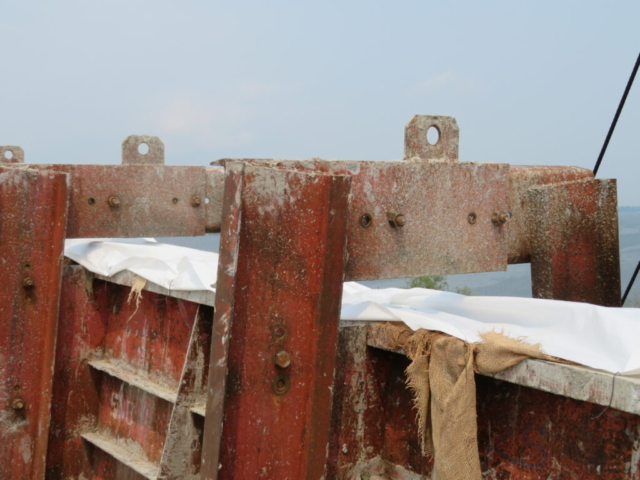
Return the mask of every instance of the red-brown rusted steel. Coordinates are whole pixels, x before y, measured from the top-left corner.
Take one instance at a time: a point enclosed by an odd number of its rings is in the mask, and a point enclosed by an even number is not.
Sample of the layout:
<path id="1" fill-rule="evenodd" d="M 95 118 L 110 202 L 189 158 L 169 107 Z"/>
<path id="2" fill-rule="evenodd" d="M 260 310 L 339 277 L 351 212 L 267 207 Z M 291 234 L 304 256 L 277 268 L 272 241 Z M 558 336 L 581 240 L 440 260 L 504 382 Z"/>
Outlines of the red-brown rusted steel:
<path id="1" fill-rule="evenodd" d="M 206 183 L 205 214 L 206 214 L 205 223 L 207 232 L 220 232 L 223 213 L 224 173 L 224 169 L 220 167 L 211 167 L 206 169 Z"/>
<path id="2" fill-rule="evenodd" d="M 229 343 L 231 335 L 231 322 L 233 317 L 236 288 L 242 207 L 242 197 L 244 182 L 244 164 L 231 161 L 225 170 L 225 176 L 220 246 L 216 287 L 216 303 L 211 345 L 205 427 L 203 435 L 202 479 L 217 479 L 224 417 L 224 404 L 227 381 Z"/>
<path id="3" fill-rule="evenodd" d="M 246 159 L 249 163 L 305 172 L 319 172 L 352 176 L 352 196 L 347 216 L 348 258 L 345 270 L 345 280 L 364 280 L 438 274 L 449 274 L 505 270 L 507 266 L 506 234 L 504 225 L 495 225 L 492 221 L 493 213 L 508 212 L 509 165 L 495 164 L 390 161 L 386 162 L 356 161 L 281 161 L 261 159 Z M 390 221 L 390 213 L 403 216 L 403 224 Z"/>
<path id="4" fill-rule="evenodd" d="M 587 402 L 578 401 L 563 396 L 476 375 L 478 407 L 478 438 L 483 478 L 495 480 L 548 479 L 555 480 L 640 479 L 640 416 Z M 406 385 L 405 369 L 410 362 L 403 355 L 362 346 L 366 325 L 341 328 L 338 370 L 346 373 L 336 377 L 336 388 L 345 391 L 335 396 L 334 417 L 335 437 L 340 439 L 339 448 L 332 448 L 331 461 L 337 463 L 334 479 L 374 478 L 375 474 L 381 478 L 404 480 L 427 480 L 432 478 L 432 457 L 422 456 L 414 409 L 412 405 L 413 394 Z"/>
<path id="5" fill-rule="evenodd" d="M 615 180 L 600 180 L 588 179 L 529 189 L 525 202 L 525 219 L 531 244 L 532 284 L 534 297 L 587 302 L 607 306 L 620 306 L 620 274 L 616 188 Z"/>
<path id="6" fill-rule="evenodd" d="M 0 231 L 1 261 L 3 269 L 3 285 L 0 295 L 0 443 L 0 468 L 3 478 L 20 479 L 44 479 L 51 405 L 51 389 L 60 293 L 60 276 L 63 259 L 62 255 L 68 203 L 67 179 L 65 175 L 49 171 L 37 171 L 0 167 Z"/>
<path id="7" fill-rule="evenodd" d="M 510 217 L 505 226 L 508 234 L 508 260 L 509 264 L 522 263 L 529 263 L 531 252 L 530 238 L 527 228 L 527 217 L 525 213 L 526 195 L 529 189 L 546 185 L 562 183 L 569 181 L 593 179 L 593 172 L 586 168 L 563 166 L 533 166 L 509 165 L 509 209 Z"/>
<path id="8" fill-rule="evenodd" d="M 301 479 L 319 479 L 324 477 L 328 441 L 335 356 L 342 287 L 346 233 L 346 216 L 351 179 L 346 176 L 311 174 L 245 165 L 239 190 L 231 191 L 238 183 L 238 168 L 228 165 L 230 178 L 225 198 L 240 198 L 239 208 L 232 212 L 233 219 L 223 226 L 223 236 L 237 232 L 235 241 L 223 240 L 222 249 L 231 247 L 229 257 L 220 259 L 218 289 L 216 321 L 230 323 L 226 392 L 218 479 L 256 478 Z M 277 351 L 289 352 L 291 365 L 284 370 L 273 363 Z M 217 464 L 207 460 L 203 468 L 203 478 L 216 478 Z M 208 409 L 205 429 L 220 429 L 219 418 L 211 416 Z M 215 455 L 205 436 L 204 457 Z M 216 358 L 220 353 L 212 352 L 212 368 L 217 365 Z M 229 229 L 237 218 L 240 223 L 237 229 Z M 222 339 L 214 339 L 214 349 L 222 344 Z M 213 334 L 227 336 L 229 332 L 218 332 L 217 327 Z M 210 384 L 210 389 L 219 389 L 220 385 Z M 217 377 L 211 370 L 210 378 L 215 381 Z"/>
<path id="9" fill-rule="evenodd" d="M 134 298 L 129 299 L 130 288 L 98 280 L 78 266 L 65 268 L 61 309 L 61 328 L 59 332 L 56 362 L 51 437 L 46 474 L 52 478 L 100 478 L 137 479 L 141 475 L 135 471 L 147 469 L 157 473 L 163 466 L 163 453 L 167 436 L 176 434 L 169 429 L 174 420 L 184 428 L 185 434 L 189 430 L 183 410 L 190 410 L 192 398 L 180 393 L 179 386 L 191 387 L 191 392 L 203 395 L 198 383 L 206 380 L 205 350 L 209 347 L 206 313 L 210 308 L 143 290 L 139 305 Z M 191 466 L 197 470 L 200 459 L 197 445 L 201 442 L 189 437 L 189 447 L 194 447 L 195 451 L 176 453 L 170 460 L 187 468 Z M 193 430 L 202 429 L 202 418 L 193 414 Z M 180 409 L 181 422 L 173 418 L 177 402 Z M 124 460 L 117 455 L 119 447 L 129 454 Z M 195 333 L 197 337 L 195 349 L 189 347 Z M 195 318 L 199 319 L 197 332 L 193 331 Z M 162 478 L 177 478 L 167 475 Z"/>
<path id="10" fill-rule="evenodd" d="M 35 169 L 52 169 L 58 172 L 68 173 L 70 177 L 69 216 L 66 238 L 173 236 L 184 236 L 205 235 L 205 219 L 206 173 L 204 167 L 197 167 L 129 164 L 125 165 L 29 165 Z M 194 202 L 196 196 L 199 202 Z"/>

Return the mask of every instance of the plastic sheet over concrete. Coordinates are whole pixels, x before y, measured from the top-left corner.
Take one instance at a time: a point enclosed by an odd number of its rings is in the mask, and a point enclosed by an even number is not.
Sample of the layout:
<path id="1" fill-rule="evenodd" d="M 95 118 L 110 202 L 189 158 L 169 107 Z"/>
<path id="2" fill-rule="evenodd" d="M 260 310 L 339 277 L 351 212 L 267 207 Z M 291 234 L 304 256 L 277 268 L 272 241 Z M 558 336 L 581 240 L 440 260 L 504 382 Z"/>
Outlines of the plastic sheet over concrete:
<path id="1" fill-rule="evenodd" d="M 512 337 L 520 337 L 531 343 L 540 343 L 543 350 L 547 354 L 613 373 L 640 375 L 640 309 L 607 308 L 581 303 L 513 297 L 477 297 L 426 289 L 372 289 L 353 282 L 345 283 L 341 316 L 342 320 L 375 321 L 401 321 L 414 330 L 421 328 L 440 331 L 469 342 L 477 342 L 481 333 L 495 330 Z M 79 239 L 66 241 L 65 255 L 91 271 L 106 276 L 110 276 L 127 269 L 151 282 L 172 290 L 214 290 L 217 271 L 217 254 L 186 248 L 157 243 L 152 239 Z"/>

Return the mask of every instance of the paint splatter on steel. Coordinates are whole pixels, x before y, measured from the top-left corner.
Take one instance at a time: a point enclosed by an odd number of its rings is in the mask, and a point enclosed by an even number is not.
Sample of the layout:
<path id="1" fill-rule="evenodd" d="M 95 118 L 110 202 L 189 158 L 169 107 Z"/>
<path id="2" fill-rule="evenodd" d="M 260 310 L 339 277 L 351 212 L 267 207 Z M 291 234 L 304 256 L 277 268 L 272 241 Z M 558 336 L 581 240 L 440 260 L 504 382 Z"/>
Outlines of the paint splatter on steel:
<path id="1" fill-rule="evenodd" d="M 68 196 L 66 175 L 46 170 L 38 171 L 0 167 L 0 242 L 2 246 L 3 286 L 0 293 L 0 439 L 2 443 L 0 450 L 0 470 L 7 479 L 44 479 L 50 418 L 51 394 L 60 291 L 60 280 L 63 258 L 62 254 L 67 215 Z"/>
<path id="2" fill-rule="evenodd" d="M 240 198 L 232 218 L 223 228 L 222 248 L 229 257 L 220 259 L 220 277 L 224 291 L 216 300 L 216 323 L 220 314 L 229 316 L 231 338 L 214 340 L 214 348 L 229 341 L 226 393 L 219 468 L 209 460 L 202 472 L 204 478 L 239 478 L 319 479 L 324 477 L 327 450 L 342 281 L 350 177 L 290 171 L 246 165 L 227 165 L 230 181 L 224 197 Z M 273 355 L 282 348 L 291 354 L 291 365 L 283 371 L 274 364 Z M 208 409 L 205 428 L 220 428 L 219 419 L 212 426 Z M 216 455 L 205 442 L 205 456 Z M 215 335 L 229 335 L 216 326 Z M 214 350 L 211 357 L 214 363 L 220 354 Z M 241 185 L 236 177 L 241 169 L 243 179 Z M 230 233 L 236 240 L 224 239 Z M 210 384 L 211 389 L 221 385 Z"/>

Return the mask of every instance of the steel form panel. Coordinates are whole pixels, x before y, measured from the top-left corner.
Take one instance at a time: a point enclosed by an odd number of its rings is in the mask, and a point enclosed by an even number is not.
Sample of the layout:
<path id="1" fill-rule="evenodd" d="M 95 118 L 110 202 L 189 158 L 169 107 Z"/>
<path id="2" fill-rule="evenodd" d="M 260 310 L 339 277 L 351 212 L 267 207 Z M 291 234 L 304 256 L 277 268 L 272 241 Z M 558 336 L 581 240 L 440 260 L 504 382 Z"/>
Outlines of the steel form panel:
<path id="1" fill-rule="evenodd" d="M 205 235 L 206 167 L 196 167 L 153 165 L 44 165 L 28 164 L 11 168 L 52 171 L 69 175 L 69 209 L 66 238 L 182 236 Z"/>
<path id="2" fill-rule="evenodd" d="M 248 163 L 307 172 L 317 172 L 352 176 L 352 191 L 347 218 L 348 254 L 344 280 L 363 280 L 417 276 L 422 275 L 467 273 L 506 270 L 507 265 L 506 230 L 504 223 L 495 224 L 493 214 L 509 211 L 509 166 L 504 164 L 386 161 L 345 161 L 242 159 Z M 394 221 L 401 216 L 401 222 Z"/>
<path id="3" fill-rule="evenodd" d="M 232 163 L 227 165 L 226 202 L 223 222 L 213 345 L 210 368 L 209 399 L 205 426 L 203 479 L 261 478 L 319 479 L 324 477 L 327 449 L 343 270 L 347 205 L 351 181 L 350 177 L 297 172 Z M 289 361 L 280 362 L 279 355 L 288 357 Z"/>
<path id="4" fill-rule="evenodd" d="M 66 175 L 49 170 L 38 171 L 0 167 L 0 217 L 2 221 L 0 232 L 1 258 L 3 269 L 3 287 L 0 293 L 0 439 L 2 443 L 0 450 L 0 471 L 5 479 L 44 479 L 50 417 L 53 368 L 55 350 L 64 238 L 67 216 L 68 196 Z"/>

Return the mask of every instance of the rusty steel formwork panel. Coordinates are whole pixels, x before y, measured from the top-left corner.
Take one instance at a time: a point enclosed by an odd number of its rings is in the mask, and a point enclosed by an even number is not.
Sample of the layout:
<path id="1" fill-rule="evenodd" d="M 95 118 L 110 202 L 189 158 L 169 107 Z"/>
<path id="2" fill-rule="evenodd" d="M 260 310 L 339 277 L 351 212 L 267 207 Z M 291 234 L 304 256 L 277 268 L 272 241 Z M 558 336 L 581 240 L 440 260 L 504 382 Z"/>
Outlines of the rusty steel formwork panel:
<path id="1" fill-rule="evenodd" d="M 532 188 L 572 181 L 593 179 L 593 172 L 585 168 L 565 166 L 535 166 L 509 165 L 509 211 L 510 215 L 506 225 L 508 236 L 508 263 L 513 264 L 530 262 L 532 249 L 530 236 L 528 232 L 528 218 L 526 214 L 527 192 Z"/>
<path id="2" fill-rule="evenodd" d="M 204 167 L 190 167 L 155 165 L 56 165 L 47 167 L 69 174 L 71 180 L 69 218 L 66 238 L 169 236 L 182 236 L 205 235 L 205 208 L 206 176 Z"/>
<path id="3" fill-rule="evenodd" d="M 66 175 L 47 170 L 38 171 L 0 167 L 0 241 L 3 284 L 0 295 L 0 442 L 0 468 L 3 478 L 20 479 L 43 479 L 50 418 L 51 392 L 60 292 L 60 276 L 63 259 L 63 246 L 67 215 L 68 197 Z"/>
<path id="4" fill-rule="evenodd" d="M 525 216 L 531 247 L 533 297 L 587 302 L 607 306 L 620 306 L 620 273 L 616 184 L 615 180 L 604 180 L 587 179 L 533 188 L 526 193 Z"/>
<path id="5" fill-rule="evenodd" d="M 347 215 L 347 243 L 348 255 L 345 270 L 345 280 L 367 280 L 437 274 L 450 274 L 507 270 L 506 229 L 503 223 L 493 221 L 497 214 L 508 212 L 509 166 L 505 164 L 385 161 L 346 161 L 245 159 L 241 161 L 257 165 L 308 172 L 318 172 L 352 176 L 352 192 Z"/>
<path id="6" fill-rule="evenodd" d="M 221 247 L 224 253 L 219 260 L 218 291 L 210 377 L 209 401 L 205 427 L 203 478 L 233 479 L 244 478 L 315 479 L 324 478 L 326 457 L 344 261 L 346 215 L 351 179 L 347 177 L 290 171 L 233 163 L 228 165 Z M 220 390 L 225 392 L 222 417 L 221 410 Z M 215 454 L 220 437 L 220 457 Z M 220 381 L 226 374 L 226 385 Z"/>
<path id="7" fill-rule="evenodd" d="M 137 303 L 130 295 L 131 288 L 98 280 L 78 266 L 65 268 L 61 306 L 61 319 L 55 368 L 50 445 L 47 461 L 47 478 L 72 479 L 80 478 L 129 479 L 147 478 L 178 479 L 198 479 L 204 420 L 204 401 L 212 316 L 212 308 L 145 291 Z"/>
<path id="8" fill-rule="evenodd" d="M 640 416 L 590 403 L 482 376 L 476 374 L 478 421 L 478 441 L 483 477 L 492 480 L 548 479 L 553 480 L 640 479 Z M 331 478 L 342 480 L 369 478 L 408 480 L 428 480 L 432 478 L 433 458 L 422 454 L 415 412 L 412 407 L 413 395 L 407 384 L 406 369 L 410 362 L 404 355 L 367 346 L 366 325 L 341 328 L 338 355 L 336 385 L 342 391 L 334 397 L 332 436 L 336 443 L 330 449 Z"/>

